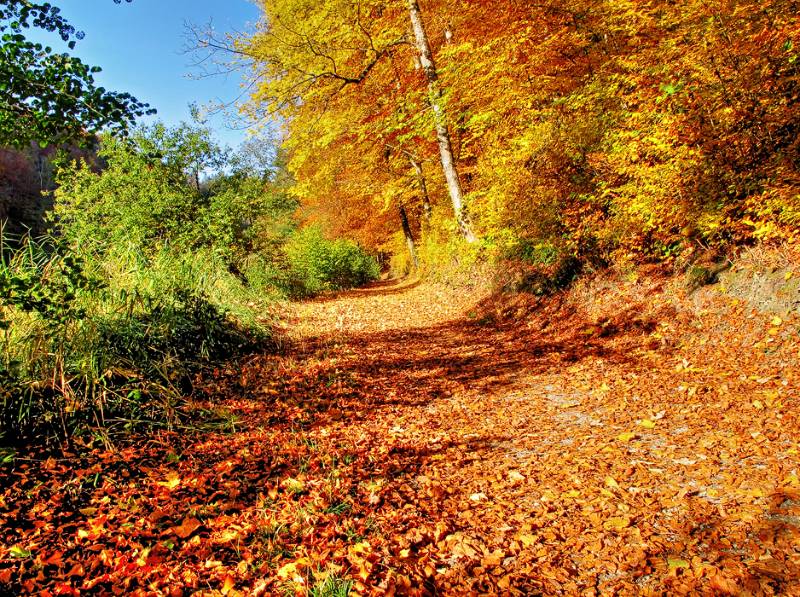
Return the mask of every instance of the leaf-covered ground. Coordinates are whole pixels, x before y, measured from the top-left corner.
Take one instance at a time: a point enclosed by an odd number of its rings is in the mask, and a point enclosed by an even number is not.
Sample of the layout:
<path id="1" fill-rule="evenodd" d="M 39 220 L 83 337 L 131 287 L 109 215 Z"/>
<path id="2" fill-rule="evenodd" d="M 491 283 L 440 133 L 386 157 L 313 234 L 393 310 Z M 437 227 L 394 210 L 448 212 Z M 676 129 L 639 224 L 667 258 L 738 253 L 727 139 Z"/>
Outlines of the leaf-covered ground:
<path id="1" fill-rule="evenodd" d="M 205 381 L 199 407 L 224 409 L 220 429 L 148 436 L 112 450 L 53 457 L 21 456 L 0 471 L 0 589 L 11 593 L 185 595 L 362 594 L 661 595 L 665 594 L 800 595 L 799 341 L 797 319 L 764 313 L 713 288 L 687 295 L 653 272 L 637 282 L 598 282 L 545 300 L 523 296 L 501 300 L 430 285 L 388 284 L 293 306 L 286 324 L 291 336 L 280 355 L 258 355 Z"/>

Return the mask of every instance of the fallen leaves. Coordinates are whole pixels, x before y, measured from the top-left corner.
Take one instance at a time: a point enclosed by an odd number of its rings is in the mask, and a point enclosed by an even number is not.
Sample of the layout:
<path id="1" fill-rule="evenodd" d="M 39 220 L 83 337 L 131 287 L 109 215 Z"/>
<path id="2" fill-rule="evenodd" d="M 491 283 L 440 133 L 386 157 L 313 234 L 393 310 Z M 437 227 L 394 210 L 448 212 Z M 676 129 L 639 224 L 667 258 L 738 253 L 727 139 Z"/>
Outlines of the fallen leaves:
<path id="1" fill-rule="evenodd" d="M 516 485 L 525 481 L 525 476 L 520 473 L 520 472 L 515 470 L 511 470 L 508 474 L 508 478 L 512 485 Z"/>
<path id="2" fill-rule="evenodd" d="M 181 478 L 174 473 L 170 473 L 167 477 L 166 480 L 157 482 L 159 486 L 167 488 L 168 490 L 172 490 L 178 487 L 181 483 Z"/>
<path id="3" fill-rule="evenodd" d="M 182 539 L 186 539 L 202 526 L 201 522 L 195 518 L 186 517 L 180 525 L 172 527 L 167 530 L 168 534 L 173 534 Z"/>
<path id="4" fill-rule="evenodd" d="M 630 526 L 631 522 L 629 518 L 620 516 L 616 516 L 614 517 L 610 517 L 604 521 L 603 525 L 603 529 L 616 531 L 618 532 L 623 530 Z"/>
<path id="5" fill-rule="evenodd" d="M 350 586 L 354 594 L 410 594 L 430 586 L 440 594 L 781 594 L 800 584 L 796 547 L 800 534 L 797 329 L 794 318 L 749 317 L 744 305 L 708 300 L 702 312 L 654 290 L 637 305 L 616 286 L 593 295 L 608 303 L 596 308 L 571 296 L 537 302 L 526 321 L 458 319 L 457 308 L 477 300 L 458 295 L 444 307 L 427 310 L 429 291 L 424 285 L 388 293 L 363 291 L 304 305 L 303 335 L 282 355 L 262 355 L 200 384 L 217 408 L 221 403 L 241 417 L 236 433 L 162 434 L 78 459 L 21 459 L 5 470 L 0 501 L 0 590 L 168 594 L 178 586 L 185 594 L 268 595 L 289 591 L 304 595 L 325 585 Z M 770 349 L 752 350 L 756 340 Z"/>
<path id="6" fill-rule="evenodd" d="M 291 580 L 296 583 L 303 584 L 305 583 L 305 576 L 304 572 L 305 568 L 311 565 L 311 561 L 307 558 L 302 558 L 296 561 L 290 562 L 282 566 L 277 572 L 277 578 L 285 580 Z"/>
<path id="7" fill-rule="evenodd" d="M 669 557 L 668 560 L 668 567 L 670 572 L 674 572 L 680 569 L 688 569 L 691 567 L 691 563 L 685 560 L 679 558 Z"/>

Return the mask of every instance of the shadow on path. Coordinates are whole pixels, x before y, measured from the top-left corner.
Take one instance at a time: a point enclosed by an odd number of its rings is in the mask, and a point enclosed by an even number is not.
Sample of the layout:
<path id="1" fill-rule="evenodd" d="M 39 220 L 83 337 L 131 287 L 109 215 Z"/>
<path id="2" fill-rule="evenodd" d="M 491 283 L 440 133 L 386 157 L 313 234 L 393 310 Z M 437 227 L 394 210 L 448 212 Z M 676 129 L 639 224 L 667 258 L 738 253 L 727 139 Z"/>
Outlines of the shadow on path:
<path id="1" fill-rule="evenodd" d="M 319 413 L 331 409 L 346 411 L 347 419 L 353 421 L 372 415 L 372 409 L 382 406 L 425 405 L 436 399 L 464 391 L 494 393 L 515 385 L 522 374 L 527 376 L 561 372 L 570 366 L 592 358 L 619 365 L 635 362 L 655 342 L 650 336 L 660 319 L 671 315 L 666 308 L 643 315 L 641 305 L 621 306 L 613 316 L 600 323 L 589 321 L 564 301 L 555 297 L 526 314 L 525 325 L 513 318 L 499 319 L 488 316 L 486 303 L 467 311 L 474 316 L 417 328 L 364 332 L 341 331 L 303 339 L 287 346 L 286 353 L 292 357 L 293 376 L 287 380 L 267 362 L 280 362 L 280 356 L 256 359 L 245 373 L 245 388 L 258 393 L 265 383 L 277 384 L 274 395 L 311 406 Z M 398 287 L 394 284 L 382 283 L 358 296 L 389 295 L 406 291 L 414 286 Z M 335 300 L 349 301 L 350 293 Z M 305 367 L 305 375 L 296 376 Z"/>

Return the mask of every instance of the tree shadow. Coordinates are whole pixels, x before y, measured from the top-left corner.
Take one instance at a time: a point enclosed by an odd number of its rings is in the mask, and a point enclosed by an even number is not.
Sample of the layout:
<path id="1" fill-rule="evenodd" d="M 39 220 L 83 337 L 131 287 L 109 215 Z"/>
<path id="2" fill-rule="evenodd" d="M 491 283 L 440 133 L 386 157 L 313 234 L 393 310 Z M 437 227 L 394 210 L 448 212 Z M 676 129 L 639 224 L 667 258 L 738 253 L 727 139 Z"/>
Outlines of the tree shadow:
<path id="1" fill-rule="evenodd" d="M 717 570 L 710 575 L 721 594 L 785 594 L 789 588 L 800 586 L 800 565 L 791 557 L 800 535 L 800 493 L 780 490 L 771 496 L 761 516 L 744 526 L 736 516 L 723 516 L 716 504 L 698 497 L 687 497 L 686 518 L 673 521 L 670 525 L 675 533 L 668 544 L 651 553 L 649 560 L 657 571 L 667 574 L 668 558 L 683 559 L 685 567 L 696 555 Z M 676 567 L 665 581 L 679 583 L 684 571 Z"/>
<path id="2" fill-rule="evenodd" d="M 514 439 L 506 429 L 491 429 L 480 435 L 419 444 L 376 437 L 373 444 L 358 447 L 343 440 L 357 423 L 371 424 L 375 417 L 393 417 L 397 407 L 425 407 L 462 391 L 502 397 L 502 391 L 519 386 L 522 376 L 547 376 L 588 360 L 635 365 L 653 345 L 652 330 L 671 314 L 666 307 L 646 312 L 639 304 L 620 305 L 613 315 L 593 322 L 558 297 L 534 303 L 524 318 L 490 316 L 487 303 L 474 307 L 475 315 L 427 327 L 343 334 L 334 346 L 323 336 L 284 347 L 285 353 L 257 355 L 226 373 L 207 391 L 208 403 L 224 403 L 241 421 L 231 433 L 173 434 L 157 445 L 137 446 L 102 462 L 103 473 L 119 487 L 120 496 L 141 504 L 132 516 L 147 522 L 125 534 L 136 543 L 168 540 L 182 546 L 173 530 L 190 515 L 201 521 L 192 550 L 177 552 L 156 546 L 157 556 L 173 566 L 189 565 L 200 571 L 201 582 L 221 583 L 203 566 L 210 556 L 233 570 L 242 559 L 237 550 L 214 541 L 221 531 L 212 524 L 220 517 L 230 521 L 255 520 L 278 511 L 272 504 L 312 517 L 319 536 L 343 550 L 354 541 L 345 528 L 366 536 L 367 519 L 374 516 L 391 518 L 393 541 L 441 518 L 442 506 L 450 497 L 435 492 L 420 500 L 429 464 L 461 453 L 476 457 Z M 76 514 L 94 507 L 107 489 L 96 485 L 94 461 L 81 464 L 81 478 L 66 468 L 59 475 L 41 469 L 9 494 L 9 504 L 44 479 L 65 477 L 41 495 L 61 505 L 48 529 L 67 528 L 72 537 L 83 519 Z M 784 501 L 776 504 L 758 532 L 774 544 L 785 540 L 793 518 Z M 34 529 L 24 508 L 3 514 L 12 541 L 21 543 Z M 411 559 L 393 562 L 436 594 L 435 579 Z M 787 566 L 776 573 L 774 564 L 759 562 L 750 569 L 766 583 L 777 573 L 793 579 L 798 571 Z M 242 541 L 253 559 L 263 558 L 264 535 L 255 530 Z M 108 521 L 110 532 L 92 540 L 99 546 L 110 550 L 125 518 Z M 702 511 L 697 533 L 726 523 L 713 519 L 714 513 Z M 373 503 L 369 486 L 380 479 L 390 488 Z M 361 292 L 402 292 L 393 284 L 383 283 Z M 50 529 L 49 547 L 62 546 L 68 538 Z M 287 561 L 277 556 L 263 564 L 266 575 Z M 65 551 L 68 560 L 79 561 L 83 557 L 77 544 Z M 335 494 L 326 495 L 321 479 L 334 478 Z M 17 563 L 13 573 L 29 579 L 38 571 L 21 569 Z M 469 524 L 449 518 L 448 533 Z M 285 539 L 292 548 L 303 544 L 302 534 Z M 347 513 L 334 514 L 329 508 L 347 501 Z M 102 587 L 108 589 L 123 581 L 111 576 Z M 306 478 L 294 494 L 291 482 Z M 538 588 L 525 583 L 529 595 Z M 666 562 L 667 553 L 654 556 Z M 343 472 L 332 475 L 337 465 Z"/>
<path id="3" fill-rule="evenodd" d="M 252 381 L 240 389 L 256 400 L 261 382 L 268 378 L 277 386 L 273 396 L 306 407 L 320 425 L 330 422 L 324 414 L 327 410 L 343 411 L 348 420 L 357 421 L 369 416 L 376 407 L 424 406 L 458 392 L 497 393 L 516 384 L 521 375 L 534 376 L 561 372 L 565 368 L 590 359 L 600 359 L 615 364 L 631 364 L 640 359 L 641 353 L 659 345 L 650 335 L 659 322 L 671 315 L 666 306 L 643 315 L 642 305 L 622 305 L 616 313 L 598 322 L 590 320 L 561 300 L 541 301 L 523 321 L 512 317 L 498 318 L 486 314 L 486 305 L 478 305 L 471 312 L 476 315 L 426 327 L 369 332 L 354 332 L 337 335 L 334 342 L 327 336 L 306 339 L 286 347 L 303 376 L 285 380 L 259 358 L 253 365 Z M 377 292 L 395 292 L 390 285 L 377 286 Z M 265 412 L 273 408 L 272 400 L 266 399 Z M 266 357 L 277 362 L 281 357 Z"/>

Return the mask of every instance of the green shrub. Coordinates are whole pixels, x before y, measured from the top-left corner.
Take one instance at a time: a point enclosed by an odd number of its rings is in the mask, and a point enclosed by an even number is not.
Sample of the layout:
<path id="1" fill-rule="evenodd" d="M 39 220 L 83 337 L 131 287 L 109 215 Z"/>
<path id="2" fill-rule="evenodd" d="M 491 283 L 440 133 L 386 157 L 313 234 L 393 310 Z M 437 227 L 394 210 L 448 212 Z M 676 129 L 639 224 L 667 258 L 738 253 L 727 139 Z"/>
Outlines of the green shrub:
<path id="1" fill-rule="evenodd" d="M 320 228 L 313 226 L 298 231 L 285 246 L 288 270 L 288 275 L 283 282 L 285 290 L 292 296 L 308 296 L 327 291 L 356 287 L 378 278 L 381 272 L 377 261 L 353 242 L 345 239 L 329 240 L 323 234 Z"/>
<path id="2" fill-rule="evenodd" d="M 268 328 L 254 316 L 253 307 L 260 300 L 217 262 L 205 255 L 178 257 L 164 250 L 149 260 L 132 253 L 76 256 L 68 246 L 26 241 L 18 251 L 7 252 L 0 263 L 0 319 L 2 323 L 0 374 L 0 441 L 21 442 L 32 434 L 65 436 L 84 426 L 124 424 L 127 428 L 143 423 L 168 426 L 175 422 L 174 400 L 181 389 L 185 391 L 191 374 L 205 363 L 232 357 L 268 338 Z"/>

